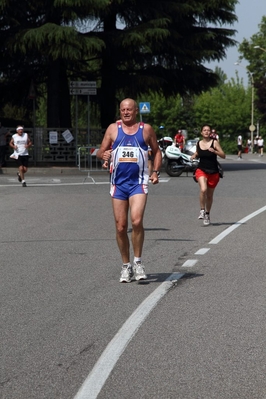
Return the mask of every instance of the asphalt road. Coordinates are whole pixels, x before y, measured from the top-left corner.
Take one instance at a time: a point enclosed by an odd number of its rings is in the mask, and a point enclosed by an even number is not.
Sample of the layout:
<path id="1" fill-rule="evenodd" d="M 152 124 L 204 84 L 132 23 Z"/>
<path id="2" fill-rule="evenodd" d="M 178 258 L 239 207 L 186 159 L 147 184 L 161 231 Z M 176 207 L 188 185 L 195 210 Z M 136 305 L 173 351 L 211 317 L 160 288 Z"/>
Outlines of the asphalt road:
<path id="1" fill-rule="evenodd" d="M 1 215 L 1 277 L 0 288 L 1 310 L 1 352 L 0 399 L 141 399 L 266 399 L 265 369 L 266 359 L 265 308 L 266 302 L 265 249 L 266 201 L 266 164 L 263 158 L 249 155 L 238 161 L 232 156 L 221 162 L 226 172 L 215 192 L 210 226 L 204 227 L 198 217 L 199 210 L 198 187 L 190 175 L 172 179 L 162 172 L 161 184 L 150 187 L 145 217 L 145 241 L 143 257 L 149 279 L 141 283 L 119 284 L 121 262 L 116 243 L 107 174 L 97 174 L 93 180 L 84 173 L 53 173 L 49 170 L 29 170 L 27 178 L 28 188 L 21 188 L 12 169 L 0 175 Z"/>

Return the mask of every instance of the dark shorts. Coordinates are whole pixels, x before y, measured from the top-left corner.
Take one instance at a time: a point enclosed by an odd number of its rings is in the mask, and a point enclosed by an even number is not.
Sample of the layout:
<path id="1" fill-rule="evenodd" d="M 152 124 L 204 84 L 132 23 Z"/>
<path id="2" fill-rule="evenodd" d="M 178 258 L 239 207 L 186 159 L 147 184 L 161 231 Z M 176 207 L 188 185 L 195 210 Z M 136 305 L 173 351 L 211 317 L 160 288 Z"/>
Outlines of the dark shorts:
<path id="1" fill-rule="evenodd" d="M 203 176 L 204 177 L 207 179 L 207 186 L 211 188 L 215 188 L 217 185 L 220 179 L 219 173 L 210 174 L 205 172 L 198 168 L 195 173 L 196 180 L 198 181 L 199 177 Z"/>
<path id="2" fill-rule="evenodd" d="M 27 155 L 23 156 L 19 156 L 17 160 L 16 161 L 17 165 L 20 166 L 28 167 L 29 156 Z"/>
<path id="3" fill-rule="evenodd" d="M 238 145 L 238 150 L 241 151 L 242 151 L 242 145 Z"/>
<path id="4" fill-rule="evenodd" d="M 125 184 L 121 185 L 111 185 L 110 191 L 111 197 L 116 199 L 127 200 L 132 196 L 138 194 L 148 194 L 148 184 L 140 184 L 134 185 Z"/>

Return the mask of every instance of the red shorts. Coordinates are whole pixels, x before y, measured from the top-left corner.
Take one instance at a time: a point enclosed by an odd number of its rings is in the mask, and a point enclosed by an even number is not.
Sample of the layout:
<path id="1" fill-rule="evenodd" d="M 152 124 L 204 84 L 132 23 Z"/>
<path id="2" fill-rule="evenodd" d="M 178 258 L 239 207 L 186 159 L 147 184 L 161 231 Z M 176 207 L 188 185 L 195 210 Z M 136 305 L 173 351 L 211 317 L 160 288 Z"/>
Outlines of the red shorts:
<path id="1" fill-rule="evenodd" d="M 196 180 L 198 181 L 199 177 L 203 176 L 204 177 L 207 179 L 207 186 L 211 188 L 215 188 L 217 185 L 220 179 L 219 174 L 218 172 L 213 174 L 210 174 L 205 172 L 200 169 L 197 169 L 195 173 Z"/>

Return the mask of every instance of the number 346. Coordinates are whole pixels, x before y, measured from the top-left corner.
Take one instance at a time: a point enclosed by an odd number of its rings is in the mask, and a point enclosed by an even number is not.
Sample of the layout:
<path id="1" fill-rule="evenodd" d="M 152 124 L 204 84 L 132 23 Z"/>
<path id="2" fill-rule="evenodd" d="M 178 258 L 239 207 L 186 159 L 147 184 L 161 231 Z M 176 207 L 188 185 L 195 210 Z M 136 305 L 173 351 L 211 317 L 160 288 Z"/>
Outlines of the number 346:
<path id="1" fill-rule="evenodd" d="M 131 158 L 134 157 L 134 152 L 132 151 L 123 151 L 122 155 L 123 157 L 127 157 Z"/>

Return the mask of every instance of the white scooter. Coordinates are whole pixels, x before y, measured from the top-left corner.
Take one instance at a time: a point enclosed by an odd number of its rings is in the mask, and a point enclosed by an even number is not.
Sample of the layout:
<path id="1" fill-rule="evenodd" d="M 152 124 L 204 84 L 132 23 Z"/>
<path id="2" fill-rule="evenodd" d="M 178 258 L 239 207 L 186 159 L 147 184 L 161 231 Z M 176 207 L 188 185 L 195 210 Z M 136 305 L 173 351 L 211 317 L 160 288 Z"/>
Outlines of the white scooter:
<path id="1" fill-rule="evenodd" d="M 192 172 L 192 173 L 197 169 L 199 161 L 199 159 L 193 159 L 191 162 L 190 157 L 192 156 L 181 152 L 181 151 L 175 144 L 171 144 L 173 145 L 166 147 L 164 156 L 164 160 L 165 170 L 168 175 L 172 177 L 176 177 L 180 176 L 183 172 Z"/>
<path id="2" fill-rule="evenodd" d="M 173 139 L 171 137 L 165 136 L 158 140 L 157 140 L 159 147 L 161 151 L 162 157 L 162 165 L 164 165 L 165 161 L 165 152 L 167 147 L 172 145 L 173 143 Z"/>

